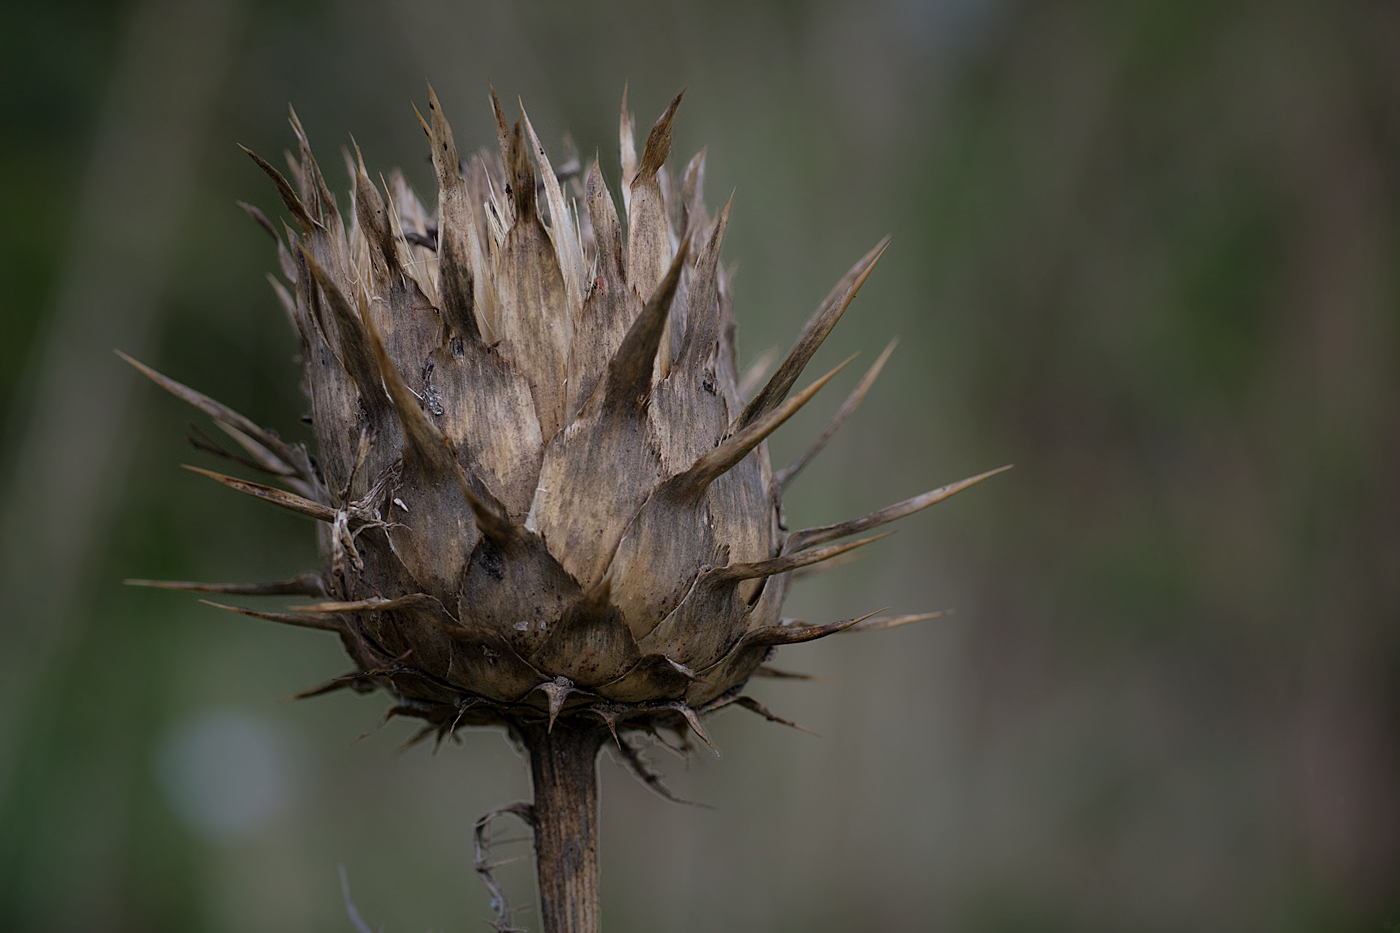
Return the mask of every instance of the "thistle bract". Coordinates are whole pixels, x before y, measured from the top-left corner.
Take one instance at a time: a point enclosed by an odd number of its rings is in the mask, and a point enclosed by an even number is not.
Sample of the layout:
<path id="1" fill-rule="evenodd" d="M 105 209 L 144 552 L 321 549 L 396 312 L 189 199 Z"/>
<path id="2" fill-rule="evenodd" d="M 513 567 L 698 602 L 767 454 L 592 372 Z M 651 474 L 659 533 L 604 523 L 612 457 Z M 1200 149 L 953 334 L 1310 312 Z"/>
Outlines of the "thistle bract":
<path id="1" fill-rule="evenodd" d="M 679 96 L 651 129 L 638 157 L 625 99 L 621 124 L 621 213 L 596 161 L 582 173 L 575 155 L 556 171 L 525 115 L 511 127 L 492 94 L 500 153 L 461 159 L 437 98 L 430 93 L 427 118 L 420 115 L 439 185 L 436 204 L 422 205 L 398 173 L 377 187 L 359 157 L 345 154 L 352 184 L 347 210 L 337 205 L 293 113 L 298 149 L 288 177 L 254 154 L 275 184 L 292 222 L 280 233 L 257 208 L 247 208 L 277 240 L 283 283 L 273 285 L 299 337 L 317 456 L 194 391 L 141 366 L 152 378 L 214 417 L 276 485 L 202 471 L 222 483 L 317 520 L 322 570 L 275 585 L 163 584 L 214 593 L 311 595 L 318 601 L 277 613 L 237 611 L 337 633 L 356 669 L 321 688 L 386 689 L 396 699 L 392 712 L 426 719 L 423 735 L 446 735 L 458 725 L 592 715 L 614 728 L 692 728 L 704 738 L 698 715 L 736 701 L 772 717 L 739 693 L 778 645 L 819 638 L 864 620 L 805 625 L 779 616 L 795 572 L 874 539 L 835 543 L 937 502 L 983 477 L 952 484 L 849 522 L 786 534 L 781 521 L 781 491 L 860 401 L 890 351 L 862 379 L 808 455 L 774 474 L 764 440 L 836 374 L 834 370 L 792 395 L 800 375 L 884 250 L 882 242 L 840 279 L 767 383 L 746 400 L 738 384 L 730 292 L 719 258 L 730 208 L 711 218 L 702 200 L 704 152 L 675 177 L 666 168 Z M 886 626 L 916 617 L 864 621 Z"/>

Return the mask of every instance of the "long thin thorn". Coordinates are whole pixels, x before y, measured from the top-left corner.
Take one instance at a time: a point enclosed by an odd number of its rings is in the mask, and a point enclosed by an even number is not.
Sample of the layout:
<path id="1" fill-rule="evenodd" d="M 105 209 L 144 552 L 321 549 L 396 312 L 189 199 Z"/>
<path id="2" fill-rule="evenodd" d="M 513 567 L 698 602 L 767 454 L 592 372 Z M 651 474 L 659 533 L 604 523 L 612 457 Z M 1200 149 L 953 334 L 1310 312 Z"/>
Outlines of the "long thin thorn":
<path id="1" fill-rule="evenodd" d="M 251 617 L 300 627 L 337 632 L 344 632 L 344 626 L 335 616 L 327 614 L 309 614 L 265 612 L 223 604 L 201 598 L 200 602 L 212 607 Z"/>
<path id="2" fill-rule="evenodd" d="M 783 555 L 779 557 L 757 562 L 731 564 L 714 572 L 721 577 L 732 580 L 754 579 L 778 574 L 834 558 L 888 536 L 890 532 L 839 545 L 830 545 Z"/>
<path id="3" fill-rule="evenodd" d="M 814 626 L 800 625 L 789 625 L 769 626 L 751 631 L 744 636 L 740 643 L 741 648 L 792 644 L 815 640 L 850 628 L 876 615 L 881 609 L 864 615 L 834 623 Z"/>
<path id="4" fill-rule="evenodd" d="M 755 676 L 777 679 L 783 679 L 809 681 L 818 679 L 816 675 L 774 668 L 768 665 L 762 665 L 754 671 Z"/>
<path id="5" fill-rule="evenodd" d="M 787 726 L 810 735 L 819 737 L 817 733 L 789 720 L 776 715 L 765 706 L 750 696 L 739 696 L 734 701 L 736 705 L 755 713 L 772 722 Z"/>
<path id="6" fill-rule="evenodd" d="M 645 143 L 638 171 L 638 177 L 653 175 L 659 170 L 669 156 L 671 141 L 671 131 L 675 115 L 685 92 L 683 88 L 675 97 L 666 110 L 653 126 Z"/>
<path id="7" fill-rule="evenodd" d="M 945 617 L 952 614 L 952 609 L 938 611 L 889 617 L 870 618 L 859 624 L 846 629 L 847 632 L 862 632 L 888 629 L 926 620 Z"/>
<path id="8" fill-rule="evenodd" d="M 1011 464 L 941 487 L 892 505 L 862 517 L 837 524 L 812 528 L 796 532 L 789 537 L 784 549 L 794 551 L 850 535 L 863 532 L 903 517 L 935 504 L 990 477 L 1011 469 Z"/>
<path id="9" fill-rule="evenodd" d="M 273 181 L 284 204 L 293 215 L 306 234 L 317 228 L 324 229 L 320 223 L 312 218 L 287 180 L 277 169 L 252 150 L 240 144 L 239 146 Z"/>
<path id="10" fill-rule="evenodd" d="M 801 392 L 758 420 L 740 428 L 724 441 L 701 456 L 690 469 L 676 478 L 699 494 L 717 478 L 738 463 L 761 442 L 803 406 L 832 378 L 854 358 L 848 358 Z"/>
<path id="11" fill-rule="evenodd" d="M 330 523 L 334 523 L 337 512 L 329 507 L 289 492 L 272 487 L 239 479 L 191 465 L 181 465 L 184 469 L 206 476 L 230 488 L 305 516 Z"/>
<path id="12" fill-rule="evenodd" d="M 296 471 L 298 476 L 310 478 L 311 472 L 304 452 L 225 405 L 145 365 L 119 350 L 113 350 L 116 354 L 162 388 L 218 421 L 231 427 L 252 438 L 275 455 L 288 468 Z"/>
<path id="13" fill-rule="evenodd" d="M 637 400 L 649 390 L 658 347 L 666 331 L 666 323 L 690 246 L 691 238 L 688 234 L 681 244 L 666 275 L 628 330 L 609 365 L 605 398 L 608 405 L 615 408 Z"/>
<path id="14" fill-rule="evenodd" d="M 378 597 L 353 601 L 335 601 L 292 607 L 291 611 L 302 613 L 332 613 L 362 611 L 385 611 L 404 608 L 435 608 L 441 606 L 440 602 L 432 596 L 420 593 L 389 599 Z"/>
<path id="15" fill-rule="evenodd" d="M 799 459 L 776 474 L 773 480 L 774 487 L 781 493 L 796 475 L 802 471 L 825 447 L 834 435 L 857 408 L 878 377 L 882 369 L 898 342 L 897 338 L 892 340 L 856 386 L 832 418 L 825 430 Z"/>
<path id="16" fill-rule="evenodd" d="M 837 284 L 805 325 L 794 346 L 762 391 L 746 406 L 739 420 L 742 425 L 752 423 L 779 405 L 795 383 L 805 366 L 834 327 L 888 246 L 890 241 L 888 235 L 852 268 Z"/>
<path id="17" fill-rule="evenodd" d="M 300 596 L 323 597 L 327 594 L 324 581 L 320 574 L 306 573 L 287 581 L 272 583 L 211 583 L 138 579 L 128 579 L 123 581 L 125 585 L 184 591 L 252 596 Z"/>
<path id="18" fill-rule="evenodd" d="M 685 719 L 692 732 L 703 741 L 717 757 L 721 757 L 720 751 L 713 743 L 704 729 L 697 713 L 689 706 L 682 702 L 677 702 L 669 705 L 680 712 Z"/>

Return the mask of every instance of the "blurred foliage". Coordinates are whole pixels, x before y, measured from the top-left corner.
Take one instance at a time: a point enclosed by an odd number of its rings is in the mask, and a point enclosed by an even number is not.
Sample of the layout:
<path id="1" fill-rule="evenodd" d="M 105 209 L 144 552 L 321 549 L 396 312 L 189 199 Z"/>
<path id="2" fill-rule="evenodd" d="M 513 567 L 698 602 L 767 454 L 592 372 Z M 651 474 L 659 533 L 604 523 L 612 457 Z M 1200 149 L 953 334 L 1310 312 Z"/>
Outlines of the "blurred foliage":
<path id="1" fill-rule="evenodd" d="M 299 3 L 244 0 L 230 69 L 214 98 L 150 362 L 290 436 L 304 436 L 292 337 L 262 279 L 275 257 L 233 199 L 275 207 L 272 190 L 232 143 L 273 155 L 291 142 L 282 108 L 294 102 L 330 175 L 351 132 L 374 169 L 400 164 L 423 193 L 433 188 L 410 106 L 434 82 L 464 149 L 493 142 L 485 86 L 524 99 L 545 141 L 568 132 L 616 178 L 616 105 L 624 81 L 642 127 L 685 85 L 676 155 L 708 146 L 710 204 L 738 189 L 724 257 L 738 269 L 736 311 L 746 357 L 787 342 L 833 281 L 887 230 L 895 244 L 823 353 L 876 352 L 896 332 L 903 341 L 865 408 L 788 499 L 793 527 L 828 521 L 1007 461 L 1017 470 L 905 523 L 874 555 L 799 589 L 789 612 L 819 622 L 889 604 L 901 612 L 955 606 L 951 620 L 783 652 L 782 666 L 821 673 L 820 683 L 759 685 L 762 701 L 823 734 L 821 741 L 734 715 L 714 724 L 724 761 L 657 759 L 681 794 L 718 805 L 716 811 L 673 808 L 604 764 L 604 908 L 611 930 L 1371 930 L 1400 919 L 1400 429 L 1400 9 L 1389 3 L 937 0 L 734 3 Z M 181 437 L 192 413 L 144 385 L 122 423 L 137 454 L 84 579 L 86 595 L 29 708 L 14 777 L 0 799 L 0 930 L 346 930 L 335 865 L 345 864 L 361 913 L 390 930 L 473 928 L 490 912 L 470 869 L 470 824 L 481 812 L 528 794 L 523 763 L 492 733 L 469 734 L 458 748 L 392 754 L 407 733 L 393 725 L 350 747 L 383 711 L 380 698 L 274 704 L 344 664 L 331 640 L 221 615 L 183 596 L 122 589 L 121 578 L 275 579 L 315 562 L 309 525 L 241 501 L 173 465 L 208 461 Z M 0 39 L 0 204 L 0 385 L 10 454 L 19 442 L 51 306 L 84 233 L 72 222 L 125 32 L 140 4 L 8 3 Z M 237 839 L 204 839 L 179 821 L 159 789 L 159 751 L 179 722 L 214 708 L 237 708 L 294 736 L 305 753 L 279 815 Z M 786 463 L 818 429 L 837 398 L 779 432 L 773 459 Z M 521 902 L 532 898 L 524 869 L 506 877 Z"/>

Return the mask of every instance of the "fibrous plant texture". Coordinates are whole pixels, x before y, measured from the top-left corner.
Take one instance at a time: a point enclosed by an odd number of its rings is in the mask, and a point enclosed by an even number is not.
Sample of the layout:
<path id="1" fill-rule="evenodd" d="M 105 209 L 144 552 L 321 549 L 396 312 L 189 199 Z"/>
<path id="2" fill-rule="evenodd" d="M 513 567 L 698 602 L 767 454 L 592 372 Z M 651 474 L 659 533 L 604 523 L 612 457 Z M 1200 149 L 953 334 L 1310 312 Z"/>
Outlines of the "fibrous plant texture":
<path id="1" fill-rule="evenodd" d="M 292 223 L 280 232 L 258 209 L 246 208 L 275 238 L 284 282 L 272 284 L 300 340 L 317 455 L 181 384 L 136 363 L 147 376 L 210 415 L 244 449 L 238 460 L 273 477 L 269 484 L 198 469 L 222 484 L 316 520 L 322 569 L 273 585 L 155 584 L 216 593 L 309 596 L 317 601 L 281 612 L 235 611 L 337 633 L 355 669 L 305 695 L 345 688 L 387 691 L 395 714 L 423 719 L 422 737 L 444 738 L 460 726 L 505 724 L 532 755 L 536 805 L 517 811 L 535 825 L 546 930 L 596 928 L 596 856 L 592 839 L 593 759 L 605 737 L 650 781 L 627 737 L 637 731 L 693 732 L 707 742 L 701 717 L 734 703 L 776 719 L 741 691 L 779 647 L 852 628 L 889 626 L 924 616 L 801 624 L 779 614 L 796 572 L 874 540 L 842 541 L 933 504 L 991 474 L 952 483 L 852 521 L 788 533 L 783 526 L 782 491 L 858 404 L 889 355 L 882 353 L 808 453 L 783 471 L 771 470 L 765 439 L 837 373 L 839 366 L 792 395 L 800 376 L 886 248 L 882 241 L 838 282 L 767 383 L 746 399 L 736 374 L 735 327 L 727 278 L 719 259 L 730 207 L 712 219 L 702 201 L 703 151 L 676 177 L 666 169 L 679 95 L 653 126 L 638 156 L 625 97 L 621 122 L 621 212 L 596 161 L 582 174 L 574 155 L 556 170 L 524 114 L 512 127 L 492 93 L 500 153 L 460 158 L 440 104 L 430 90 L 427 116 L 418 116 L 429 141 L 439 189 L 435 207 L 424 207 L 397 172 L 376 185 L 357 154 L 344 156 L 353 183 L 345 210 L 338 205 L 293 113 L 298 155 L 288 155 L 289 177 L 250 152 L 274 183 Z"/>

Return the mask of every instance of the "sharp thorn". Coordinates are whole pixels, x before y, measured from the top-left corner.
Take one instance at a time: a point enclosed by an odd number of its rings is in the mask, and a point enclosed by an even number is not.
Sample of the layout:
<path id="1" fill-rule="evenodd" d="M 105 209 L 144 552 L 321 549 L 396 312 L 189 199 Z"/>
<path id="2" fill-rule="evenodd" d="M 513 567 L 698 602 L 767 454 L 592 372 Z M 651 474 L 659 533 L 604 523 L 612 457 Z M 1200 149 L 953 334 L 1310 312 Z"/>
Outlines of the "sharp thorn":
<path id="1" fill-rule="evenodd" d="M 305 516 L 330 523 L 334 522 L 337 514 L 334 509 L 295 494 L 264 485 L 243 480 L 187 464 L 181 466 L 185 469 L 206 476 L 230 488 Z"/>
<path id="2" fill-rule="evenodd" d="M 212 607 L 247 616 L 294 626 L 335 632 L 339 633 L 344 631 L 344 625 L 333 615 L 264 612 L 241 607 L 222 604 L 201 598 L 200 602 Z"/>
<path id="3" fill-rule="evenodd" d="M 772 722 L 784 725 L 812 736 L 819 737 L 817 733 L 799 725 L 794 722 L 778 716 L 756 700 L 746 695 L 737 697 L 734 701 L 736 705 L 755 713 Z"/>
<path id="4" fill-rule="evenodd" d="M 741 425 L 750 424 L 777 407 L 787 395 L 805 367 L 842 315 L 888 246 L 890 237 L 885 237 L 840 280 L 803 328 L 795 345 L 764 388 L 746 407 L 738 420 Z"/>
<path id="5" fill-rule="evenodd" d="M 300 596 L 323 597 L 327 594 L 324 580 L 319 574 L 305 573 L 287 581 L 272 583 L 211 583 L 138 579 L 126 579 L 124 585 L 158 588 L 162 589 L 250 596 Z"/>
<path id="6" fill-rule="evenodd" d="M 938 611 L 889 617 L 870 618 L 844 631 L 851 632 L 860 632 L 889 629 L 925 620 L 944 617 L 953 614 L 952 609 Z"/>
<path id="7" fill-rule="evenodd" d="M 701 493 L 717 478 L 738 463 L 761 442 L 803 406 L 832 378 L 851 361 L 849 357 L 800 393 L 746 426 L 731 425 L 732 434 L 718 445 L 701 456 L 690 469 L 675 479 L 690 487 L 695 495 Z"/>
<path id="8" fill-rule="evenodd" d="M 837 524 L 806 529 L 793 533 L 785 545 L 786 549 L 797 550 L 866 531 L 924 509 L 990 477 L 1011 469 L 1011 464 L 933 490 L 892 505 L 862 517 Z"/>
<path id="9" fill-rule="evenodd" d="M 697 713 L 688 705 L 682 702 L 675 702 L 667 705 L 682 714 L 693 733 L 710 748 L 717 758 L 721 757 L 721 753 L 713 743 L 704 729 Z"/>
<path id="10" fill-rule="evenodd" d="M 825 561 L 888 536 L 891 532 L 840 545 L 831 545 L 782 555 L 768 560 L 749 563 L 732 564 L 712 571 L 720 579 L 736 581 L 766 577 Z"/>
<path id="11" fill-rule="evenodd" d="M 740 644 L 747 647 L 784 645 L 800 643 L 819 639 L 852 627 L 876 615 L 881 609 L 867 614 L 838 622 L 815 626 L 805 625 L 787 625 L 769 626 L 751 631 L 742 638 Z"/>
<path id="12" fill-rule="evenodd" d="M 834 435 L 860 404 L 875 381 L 898 342 L 897 338 L 892 340 L 840 407 L 820 436 L 799 459 L 776 474 L 773 479 L 773 486 L 781 493 L 787 486 L 825 447 Z"/>
<path id="13" fill-rule="evenodd" d="M 666 275 L 646 304 L 640 315 L 634 320 L 609 364 L 605 403 L 614 410 L 628 408 L 640 411 L 639 403 L 650 390 L 652 374 L 661 340 L 666 332 L 666 322 L 692 240 L 688 234 L 681 244 Z"/>

